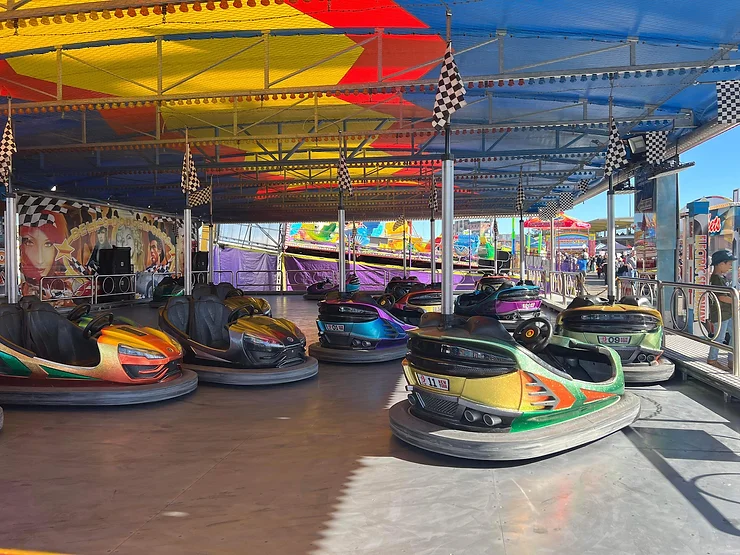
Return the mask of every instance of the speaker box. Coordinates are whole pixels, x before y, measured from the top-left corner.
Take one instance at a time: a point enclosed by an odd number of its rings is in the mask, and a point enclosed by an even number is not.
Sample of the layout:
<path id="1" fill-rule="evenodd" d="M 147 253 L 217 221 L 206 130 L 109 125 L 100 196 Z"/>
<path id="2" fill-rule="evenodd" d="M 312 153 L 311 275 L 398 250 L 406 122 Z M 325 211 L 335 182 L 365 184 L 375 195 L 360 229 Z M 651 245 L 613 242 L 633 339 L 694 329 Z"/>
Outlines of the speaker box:
<path id="1" fill-rule="evenodd" d="M 131 255 L 130 247 L 114 247 L 110 249 L 100 249 L 99 254 L 99 276 L 109 276 L 97 278 L 97 288 L 98 302 L 102 303 L 129 300 L 133 299 L 132 278 L 126 274 L 132 274 Z"/>
<path id="2" fill-rule="evenodd" d="M 192 262 L 192 268 L 194 272 L 207 271 L 209 262 L 207 252 L 194 252 Z"/>

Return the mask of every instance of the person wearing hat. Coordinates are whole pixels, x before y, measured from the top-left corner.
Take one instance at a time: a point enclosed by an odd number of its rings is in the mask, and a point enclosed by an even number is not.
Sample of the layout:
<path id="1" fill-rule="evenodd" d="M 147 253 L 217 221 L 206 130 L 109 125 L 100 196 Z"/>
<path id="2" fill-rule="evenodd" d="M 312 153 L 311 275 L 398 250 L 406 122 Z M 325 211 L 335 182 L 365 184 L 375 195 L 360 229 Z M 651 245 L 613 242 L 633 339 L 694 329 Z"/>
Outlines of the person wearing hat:
<path id="1" fill-rule="evenodd" d="M 732 347 L 734 341 L 729 324 L 733 316 L 732 311 L 732 299 L 729 295 L 717 294 L 718 304 L 710 302 L 710 316 L 712 323 L 721 320 L 719 333 L 713 338 L 718 341 L 723 341 L 730 330 L 728 346 Z M 732 268 L 732 262 L 738 259 L 724 249 L 713 253 L 711 261 L 713 271 L 708 285 L 730 287 L 725 276 Z M 731 352 L 728 356 L 728 366 L 723 366 L 718 360 L 719 349 L 711 346 L 708 357 L 707 364 L 723 370 L 733 370 L 733 358 Z"/>

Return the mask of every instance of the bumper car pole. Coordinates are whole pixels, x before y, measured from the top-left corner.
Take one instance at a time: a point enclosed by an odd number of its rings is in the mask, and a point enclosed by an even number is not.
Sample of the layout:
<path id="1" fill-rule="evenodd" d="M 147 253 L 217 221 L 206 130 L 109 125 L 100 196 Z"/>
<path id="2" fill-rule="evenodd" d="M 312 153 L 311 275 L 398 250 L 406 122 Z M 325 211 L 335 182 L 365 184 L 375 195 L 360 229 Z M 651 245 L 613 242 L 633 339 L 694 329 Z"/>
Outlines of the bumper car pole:
<path id="1" fill-rule="evenodd" d="M 445 127 L 445 152 L 442 165 L 442 277 L 442 312 L 445 324 L 450 326 L 453 316 L 453 234 L 454 204 L 454 159 L 451 153 L 450 142 L 450 127 L 449 122 Z"/>
<path id="2" fill-rule="evenodd" d="M 186 207 L 184 211 L 184 258 L 184 295 L 192 295 L 192 256 L 191 217 L 191 210 L 189 207 L 189 194 L 186 194 Z"/>
<path id="3" fill-rule="evenodd" d="M 613 175 L 613 170 L 609 176 L 608 190 L 607 195 L 607 293 L 607 297 L 610 303 L 614 303 L 616 299 L 616 242 L 615 205 Z M 609 120 L 611 125 L 613 114 L 613 97 L 610 93 L 609 104 Z M 609 80 L 613 88 L 613 78 Z"/>
<path id="4" fill-rule="evenodd" d="M 9 166 L 7 176 L 5 223 L 5 256 L 6 290 L 7 300 L 9 304 L 17 303 L 19 299 L 19 267 L 17 198 L 12 185 L 12 150 L 6 155 Z M 8 94 L 8 118 L 7 127 L 12 131 L 12 99 Z"/>
<path id="5" fill-rule="evenodd" d="M 208 246 L 208 283 L 214 283 L 215 268 L 214 265 L 215 260 L 214 253 L 215 230 L 215 226 L 213 222 L 213 179 L 211 175 L 211 196 L 209 206 L 209 211 L 210 221 L 209 225 Z"/>
<path id="6" fill-rule="evenodd" d="M 338 218 L 339 242 L 338 248 L 339 250 L 338 256 L 339 282 L 339 289 L 340 293 L 346 293 L 346 256 L 345 231 L 345 220 L 344 197 L 344 191 L 340 184 L 339 189 Z M 340 135 L 340 139 L 339 150 L 345 155 L 346 143 L 342 143 L 342 138 Z"/>

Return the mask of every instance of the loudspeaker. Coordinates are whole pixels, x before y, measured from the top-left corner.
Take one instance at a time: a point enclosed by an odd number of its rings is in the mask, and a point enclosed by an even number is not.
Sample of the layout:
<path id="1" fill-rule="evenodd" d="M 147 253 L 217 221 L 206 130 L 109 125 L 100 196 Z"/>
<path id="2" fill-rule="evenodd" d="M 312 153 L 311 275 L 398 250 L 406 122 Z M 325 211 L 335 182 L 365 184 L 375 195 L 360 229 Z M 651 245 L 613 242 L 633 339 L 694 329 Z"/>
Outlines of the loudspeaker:
<path id="1" fill-rule="evenodd" d="M 104 303 L 109 302 L 129 300 L 133 299 L 132 281 L 130 277 L 124 274 L 132 274 L 131 255 L 131 249 L 127 247 L 114 247 L 110 249 L 100 249 L 99 254 L 99 274 L 106 277 L 97 277 L 97 288 L 98 302 Z M 110 277 L 119 275 L 122 277 Z"/>
<path id="2" fill-rule="evenodd" d="M 130 247 L 114 247 L 110 249 L 99 249 L 99 275 L 110 275 L 127 274 L 131 273 L 131 252 Z"/>
<path id="3" fill-rule="evenodd" d="M 195 272 L 203 271 L 207 271 L 209 262 L 207 252 L 194 252 L 192 259 L 192 270 Z"/>

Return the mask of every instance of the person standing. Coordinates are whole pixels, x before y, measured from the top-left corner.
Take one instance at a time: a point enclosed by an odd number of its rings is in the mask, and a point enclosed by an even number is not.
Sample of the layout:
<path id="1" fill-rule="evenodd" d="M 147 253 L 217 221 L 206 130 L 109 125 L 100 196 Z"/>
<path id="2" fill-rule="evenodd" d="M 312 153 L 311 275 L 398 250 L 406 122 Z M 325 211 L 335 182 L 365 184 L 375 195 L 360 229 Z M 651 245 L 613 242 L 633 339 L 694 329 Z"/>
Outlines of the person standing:
<path id="1" fill-rule="evenodd" d="M 729 331 L 729 340 L 728 345 L 732 347 L 735 339 L 732 335 L 732 329 L 730 323 L 733 317 L 732 310 L 732 298 L 725 294 L 717 294 L 717 303 L 710 302 L 710 317 L 712 322 L 721 321 L 718 333 L 713 339 L 723 343 Z M 711 263 L 714 268 L 708 284 L 716 286 L 729 287 L 726 275 L 732 268 L 732 262 L 738 259 L 725 250 L 720 250 L 713 253 Z M 731 351 L 728 357 L 727 367 L 718 362 L 719 349 L 715 347 L 710 347 L 707 364 L 723 370 L 733 370 L 733 357 Z"/>

